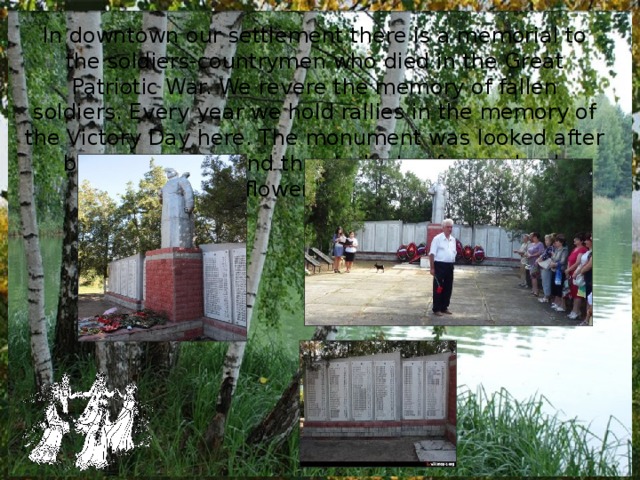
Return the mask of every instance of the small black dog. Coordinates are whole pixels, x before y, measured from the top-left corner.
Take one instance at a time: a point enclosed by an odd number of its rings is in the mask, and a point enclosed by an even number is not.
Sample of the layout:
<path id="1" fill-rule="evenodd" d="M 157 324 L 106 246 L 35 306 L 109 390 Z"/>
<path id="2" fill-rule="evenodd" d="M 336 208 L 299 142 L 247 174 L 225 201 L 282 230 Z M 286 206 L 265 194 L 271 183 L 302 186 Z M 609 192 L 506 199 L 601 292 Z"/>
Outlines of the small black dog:
<path id="1" fill-rule="evenodd" d="M 380 264 L 379 266 L 376 262 L 374 265 L 374 266 L 376 269 L 376 273 L 378 273 L 378 271 L 382 270 L 382 273 L 384 273 L 384 265 Z"/>

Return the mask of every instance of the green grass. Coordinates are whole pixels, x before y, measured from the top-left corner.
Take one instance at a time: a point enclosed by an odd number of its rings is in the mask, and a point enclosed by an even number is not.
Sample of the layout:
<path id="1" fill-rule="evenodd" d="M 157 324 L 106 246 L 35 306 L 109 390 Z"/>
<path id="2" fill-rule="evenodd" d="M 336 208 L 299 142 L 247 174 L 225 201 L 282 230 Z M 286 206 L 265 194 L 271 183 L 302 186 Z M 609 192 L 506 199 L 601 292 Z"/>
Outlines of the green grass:
<path id="1" fill-rule="evenodd" d="M 458 397 L 458 467 L 454 469 L 388 468 L 299 468 L 297 455 L 299 438 L 297 430 L 281 449 L 246 449 L 245 436 L 266 414 L 289 382 L 298 362 L 276 339 L 272 343 L 249 341 L 241 376 L 229 418 L 223 451 L 203 453 L 199 447 L 209 422 L 214 415 L 225 347 L 224 343 L 195 342 L 183 344 L 178 365 L 166 377 L 149 374 L 138 380 L 138 393 L 148 425 L 151 440 L 148 448 L 139 448 L 130 455 L 123 457 L 109 470 L 98 474 L 128 476 L 300 476 L 406 476 L 427 474 L 437 476 L 580 476 L 584 475 L 605 476 L 626 474 L 615 455 L 616 440 L 609 432 L 600 440 L 577 420 L 562 420 L 545 412 L 553 409 L 542 396 L 519 402 L 504 390 L 491 395 L 461 391 Z M 63 440 L 59 466 L 39 466 L 29 461 L 24 432 L 41 420 L 43 408 L 27 401 L 33 393 L 33 384 L 27 330 L 13 323 L 10 340 L 11 372 L 9 414 L 9 474 L 17 476 L 33 475 L 58 476 L 76 472 L 73 455 L 81 449 L 83 439 L 76 435 L 67 435 Z M 78 359 L 72 367 L 72 389 L 89 389 L 95 376 L 95 367 L 91 359 Z M 84 402 L 72 403 L 73 415 L 80 414 Z M 25 322 L 24 318 L 13 318 L 13 322 Z M 65 370 L 62 366 L 56 374 L 58 378 Z M 259 381 L 260 377 L 267 378 L 266 384 Z"/>
<path id="2" fill-rule="evenodd" d="M 104 283 L 102 277 L 96 276 L 90 278 L 86 278 L 81 276 L 79 280 L 79 284 L 78 291 L 79 294 L 104 294 Z"/>
<path id="3" fill-rule="evenodd" d="M 195 342 L 183 344 L 178 364 L 168 376 L 160 377 L 150 374 L 138 380 L 138 397 L 143 402 L 151 440 L 148 448 L 139 448 L 130 455 L 121 459 L 109 473 L 130 476 L 154 476 L 161 475 L 182 476 L 201 475 L 262 476 L 291 474 L 297 462 L 297 454 L 288 448 L 283 451 L 246 451 L 243 455 L 245 435 L 262 419 L 288 384 L 298 362 L 276 345 L 256 351 L 249 343 L 240 381 L 229 418 L 223 452 L 202 454 L 199 447 L 209 422 L 215 414 L 215 407 L 226 343 Z M 16 314 L 12 324 L 10 359 L 12 367 L 10 386 L 9 425 L 10 474 L 56 476 L 76 472 L 74 465 L 74 453 L 81 450 L 83 439 L 76 435 L 67 435 L 63 440 L 59 465 L 39 466 L 29 460 L 24 433 L 42 420 L 43 407 L 28 401 L 33 395 L 33 376 L 29 352 L 27 329 L 18 325 L 25 320 Z M 73 369 L 80 377 L 72 377 L 72 389 L 77 390 L 90 388 L 95 376 L 95 367 L 91 359 L 75 361 Z M 70 406 L 81 411 L 84 403 L 80 402 Z M 62 366 L 56 374 L 57 379 L 65 370 Z M 268 380 L 263 384 L 259 380 L 262 376 Z M 71 411 L 76 417 L 80 411 Z"/>
<path id="4" fill-rule="evenodd" d="M 542 396 L 537 396 L 525 401 L 517 401 L 504 389 L 491 395 L 481 390 L 477 393 L 465 392 L 458 396 L 459 463 L 463 466 L 459 474 L 479 476 L 608 476 L 624 474 L 615 455 L 618 443 L 608 427 L 603 438 L 598 438 L 576 419 L 560 420 L 558 416 L 545 413 L 553 406 Z"/>

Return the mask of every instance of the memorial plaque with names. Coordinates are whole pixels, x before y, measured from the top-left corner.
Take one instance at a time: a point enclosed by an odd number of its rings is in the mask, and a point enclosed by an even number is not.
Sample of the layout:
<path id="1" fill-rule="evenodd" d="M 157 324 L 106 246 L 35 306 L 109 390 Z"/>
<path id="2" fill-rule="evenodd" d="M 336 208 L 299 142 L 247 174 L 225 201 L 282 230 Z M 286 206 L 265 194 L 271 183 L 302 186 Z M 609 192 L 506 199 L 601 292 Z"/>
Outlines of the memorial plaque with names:
<path id="1" fill-rule="evenodd" d="M 137 298 L 136 288 L 137 284 L 136 279 L 136 272 L 137 274 L 136 266 L 136 262 L 133 258 L 127 261 L 128 265 L 128 277 L 127 286 L 128 296 L 131 298 Z"/>
<path id="2" fill-rule="evenodd" d="M 343 420 L 349 420 L 349 378 L 348 374 L 349 370 L 349 362 L 331 362 L 328 368 L 329 388 L 329 419 L 338 421 Z"/>
<path id="3" fill-rule="evenodd" d="M 305 395 L 304 410 L 305 408 L 305 418 L 308 420 L 316 420 L 321 421 L 327 419 L 327 399 L 326 376 L 326 367 L 322 365 L 315 369 L 307 368 L 306 371 L 304 387 Z"/>
<path id="4" fill-rule="evenodd" d="M 375 239 L 375 227 L 371 226 L 365 229 L 362 234 L 362 242 L 359 248 L 363 251 L 374 251 Z M 358 238 L 360 242 L 360 237 L 358 237 Z"/>
<path id="5" fill-rule="evenodd" d="M 352 407 L 352 415 L 354 420 L 373 420 L 373 406 L 372 361 L 353 361 L 351 365 Z"/>
<path id="6" fill-rule="evenodd" d="M 376 420 L 396 420 L 396 362 L 392 361 L 373 361 L 374 377 L 374 414 Z"/>
<path id="7" fill-rule="evenodd" d="M 402 243 L 402 239 L 400 235 L 400 226 L 397 224 L 389 224 L 387 231 L 387 243 L 384 251 L 393 251 L 393 247 L 394 248 Z"/>
<path id="8" fill-rule="evenodd" d="M 234 281 L 234 315 L 233 324 L 246 327 L 247 314 L 246 279 L 246 248 L 231 250 L 233 267 L 233 271 L 232 273 Z"/>
<path id="9" fill-rule="evenodd" d="M 402 384 L 403 406 L 403 419 L 424 419 L 423 411 L 424 397 L 424 378 L 423 361 L 404 361 L 402 364 L 403 373 Z"/>
<path id="10" fill-rule="evenodd" d="M 441 419 L 445 418 L 445 396 L 446 362 L 442 361 L 431 361 L 426 363 L 426 410 L 425 419 Z"/>
<path id="11" fill-rule="evenodd" d="M 377 223 L 375 229 L 374 251 L 384 252 L 386 248 L 387 242 L 387 235 L 388 225 L 384 223 Z"/>
<path id="12" fill-rule="evenodd" d="M 119 285 L 119 270 L 116 263 L 112 262 L 109 266 L 109 274 L 108 287 L 108 291 L 118 293 Z"/>
<path id="13" fill-rule="evenodd" d="M 122 260 L 118 263 L 120 263 L 121 272 L 120 281 L 120 289 L 119 293 L 122 295 L 127 296 L 128 290 L 127 286 L 128 278 L 128 265 L 126 260 Z"/>
<path id="14" fill-rule="evenodd" d="M 230 270 L 229 265 L 229 255 L 227 250 L 221 250 L 219 251 L 207 251 L 203 253 L 204 300 L 204 310 L 205 316 L 229 323 L 232 323 L 231 292 L 231 287 L 229 275 Z"/>

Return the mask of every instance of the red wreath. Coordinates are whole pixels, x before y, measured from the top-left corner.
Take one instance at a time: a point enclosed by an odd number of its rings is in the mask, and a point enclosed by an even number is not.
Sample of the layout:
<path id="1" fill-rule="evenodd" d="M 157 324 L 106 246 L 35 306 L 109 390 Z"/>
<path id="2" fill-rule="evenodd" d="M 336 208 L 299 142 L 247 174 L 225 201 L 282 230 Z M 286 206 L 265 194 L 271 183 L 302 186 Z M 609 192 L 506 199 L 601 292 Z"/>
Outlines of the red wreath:
<path id="1" fill-rule="evenodd" d="M 407 261 L 408 257 L 407 250 L 407 246 L 405 245 L 401 245 L 398 249 L 396 253 L 398 259 L 403 262 Z"/>
<path id="2" fill-rule="evenodd" d="M 417 252 L 417 247 L 415 243 L 411 242 L 407 247 L 407 251 L 408 257 L 409 259 L 413 259 L 415 256 Z"/>
<path id="3" fill-rule="evenodd" d="M 456 262 L 458 262 L 462 259 L 464 255 L 463 246 L 460 240 L 456 240 Z"/>
<path id="4" fill-rule="evenodd" d="M 471 263 L 473 259 L 473 248 L 469 245 L 465 245 L 464 249 L 463 250 L 463 257 L 465 262 L 467 263 Z"/>

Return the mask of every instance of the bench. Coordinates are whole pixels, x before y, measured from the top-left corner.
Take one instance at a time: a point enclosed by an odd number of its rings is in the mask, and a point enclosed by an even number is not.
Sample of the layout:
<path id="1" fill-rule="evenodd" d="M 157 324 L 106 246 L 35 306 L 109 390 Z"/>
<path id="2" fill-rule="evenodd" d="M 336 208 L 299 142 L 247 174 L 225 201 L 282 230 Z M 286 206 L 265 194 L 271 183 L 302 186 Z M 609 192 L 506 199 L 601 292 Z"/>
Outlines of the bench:
<path id="1" fill-rule="evenodd" d="M 315 275 L 315 272 L 316 266 L 320 272 L 321 265 L 318 261 L 305 252 L 305 259 L 307 268 L 309 268 L 309 266 L 313 267 L 313 272 Z"/>
<path id="2" fill-rule="evenodd" d="M 332 258 L 326 255 L 322 252 L 316 248 L 311 247 L 310 250 L 320 259 L 327 263 L 328 269 L 332 269 L 333 267 L 333 262 Z"/>

